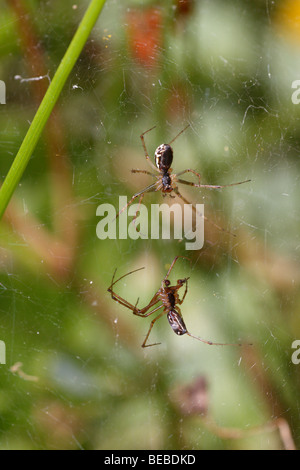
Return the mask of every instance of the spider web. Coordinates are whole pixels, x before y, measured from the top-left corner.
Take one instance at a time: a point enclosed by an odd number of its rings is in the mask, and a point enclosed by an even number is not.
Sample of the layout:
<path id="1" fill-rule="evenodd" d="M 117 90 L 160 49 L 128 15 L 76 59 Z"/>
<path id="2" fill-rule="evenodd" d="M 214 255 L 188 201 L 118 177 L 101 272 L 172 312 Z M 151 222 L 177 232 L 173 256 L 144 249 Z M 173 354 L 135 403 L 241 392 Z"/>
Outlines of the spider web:
<path id="1" fill-rule="evenodd" d="M 290 1 L 281 6 L 267 1 L 190 2 L 177 0 L 158 7 L 154 2 L 108 2 L 61 96 L 53 126 L 38 145 L 1 228 L 0 339 L 6 344 L 6 364 L 1 365 L 2 387 L 1 391 L 0 448 L 57 449 L 278 449 L 299 446 L 299 365 L 292 363 L 292 342 L 300 337 L 297 313 L 299 301 L 299 105 L 292 103 L 292 83 L 300 78 L 296 14 Z M 215 192 L 182 186 L 179 190 L 190 202 L 205 205 L 205 245 L 200 251 L 187 252 L 179 240 L 99 239 L 96 235 L 96 207 L 105 203 L 118 208 L 119 195 L 130 197 L 153 182 L 150 176 L 130 173 L 133 168 L 149 170 L 139 136 L 155 124 L 156 128 L 144 137 L 151 159 L 158 145 L 170 141 L 189 123 L 190 127 L 172 144 L 174 152 L 173 172 L 190 168 L 200 172 L 204 184 L 227 184 L 251 178 L 250 183 Z M 49 83 L 87 4 L 38 2 L 28 13 L 35 35 L 37 49 L 42 49 L 45 68 L 36 70 L 25 51 L 16 13 L 3 4 L 2 29 L 2 77 L 7 86 L 7 103 L 1 106 L 1 172 L 3 180 L 37 107 L 36 86 Z M 188 256 L 192 261 L 180 259 L 169 277 L 172 283 L 189 276 L 189 289 L 181 310 L 190 333 L 215 342 L 243 343 L 243 347 L 217 347 L 205 345 L 192 338 L 174 335 L 165 317 L 159 320 L 151 332 L 151 341 L 162 344 L 144 351 L 141 347 L 152 318 L 141 319 L 111 300 L 107 290 L 116 267 L 118 277 L 141 267 L 146 268 L 123 279 L 115 287 L 120 296 L 142 308 L 151 300 L 176 255 Z M 145 194 L 144 205 L 181 201 L 163 199 L 161 194 Z M 235 237 L 217 230 L 214 223 L 234 233 Z"/>

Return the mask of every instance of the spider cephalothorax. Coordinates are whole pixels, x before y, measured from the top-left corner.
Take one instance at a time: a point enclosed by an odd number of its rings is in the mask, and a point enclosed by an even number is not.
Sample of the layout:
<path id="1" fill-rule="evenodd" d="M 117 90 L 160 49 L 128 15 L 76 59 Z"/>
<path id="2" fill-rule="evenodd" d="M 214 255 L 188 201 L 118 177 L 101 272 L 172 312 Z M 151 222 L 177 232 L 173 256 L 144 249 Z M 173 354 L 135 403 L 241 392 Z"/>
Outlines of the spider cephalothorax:
<path id="1" fill-rule="evenodd" d="M 172 183 L 172 179 L 168 172 L 162 175 L 161 184 L 162 182 L 162 187 L 161 189 L 163 193 L 168 193 L 172 192 L 174 188 L 173 189 Z"/>

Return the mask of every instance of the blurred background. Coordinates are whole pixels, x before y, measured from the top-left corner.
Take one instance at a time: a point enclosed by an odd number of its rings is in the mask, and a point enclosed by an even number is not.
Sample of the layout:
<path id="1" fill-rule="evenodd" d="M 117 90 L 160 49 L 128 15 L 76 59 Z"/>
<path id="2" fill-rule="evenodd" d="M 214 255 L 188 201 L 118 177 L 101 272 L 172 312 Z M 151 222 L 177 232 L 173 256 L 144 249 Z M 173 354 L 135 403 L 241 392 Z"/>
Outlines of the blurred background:
<path id="1" fill-rule="evenodd" d="M 6 344 L 6 364 L 0 365 L 0 449 L 294 449 L 300 446 L 300 366 L 292 361 L 292 342 L 300 338 L 299 195 L 300 108 L 295 81 L 300 80 L 300 5 L 295 1 L 241 0 L 213 1 L 206 0 L 108 1 L 68 81 L 0 225 L 0 338 Z M 0 79 L 6 83 L 6 104 L 0 104 L 0 172 L 4 179 L 58 65 L 89 3 L 87 1 L 0 0 Z M 156 124 L 156 129 L 144 137 L 151 157 L 159 144 L 170 141 L 189 123 L 190 127 L 173 143 L 175 173 L 191 167 L 201 174 L 203 183 L 226 184 L 248 179 L 252 182 L 214 192 L 182 185 L 180 191 L 190 202 L 206 205 L 205 242 L 202 250 L 186 251 L 184 240 L 98 239 L 96 207 L 106 202 L 118 208 L 120 194 L 129 197 L 153 182 L 150 176 L 130 173 L 132 168 L 151 170 L 145 159 L 139 135 Z M 161 344 L 147 349 L 141 348 L 151 320 L 134 316 L 131 311 L 113 301 L 107 291 L 116 267 L 119 276 L 140 267 L 146 268 L 119 281 L 114 290 L 131 303 L 145 306 L 156 292 L 175 255 L 188 256 L 192 261 L 179 260 L 169 278 L 174 284 L 178 278 L 190 277 L 188 294 L 181 308 L 187 327 L 192 334 L 212 341 L 242 343 L 243 347 L 211 347 L 187 336 L 175 336 L 165 317 L 155 324 L 150 339 Z M 168 202 L 158 192 L 144 196 L 144 204 Z M 237 236 L 217 230 L 215 223 Z"/>

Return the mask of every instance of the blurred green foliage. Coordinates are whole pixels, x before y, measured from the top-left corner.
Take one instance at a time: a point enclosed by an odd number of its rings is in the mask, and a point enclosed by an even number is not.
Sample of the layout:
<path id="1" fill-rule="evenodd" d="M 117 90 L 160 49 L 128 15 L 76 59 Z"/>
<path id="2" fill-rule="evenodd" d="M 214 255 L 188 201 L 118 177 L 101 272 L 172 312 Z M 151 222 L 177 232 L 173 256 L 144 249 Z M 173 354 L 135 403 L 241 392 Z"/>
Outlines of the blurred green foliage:
<path id="1" fill-rule="evenodd" d="M 276 449 L 299 446 L 299 365 L 292 364 L 292 342 L 300 337 L 299 296 L 299 126 L 300 106 L 292 103 L 292 82 L 300 78 L 299 35 L 296 2 L 283 1 L 267 5 L 260 1 L 165 1 L 163 6 L 151 1 L 108 2 L 65 88 L 0 227 L 0 339 L 6 343 L 6 365 L 1 365 L 0 410 L 0 449 Z M 49 80 L 21 80 L 46 75 L 52 77 L 89 2 L 1 1 L 0 27 L 0 78 L 7 86 L 6 105 L 0 105 L 0 173 L 3 180 L 22 141 Z M 192 168 L 200 172 L 204 183 L 224 184 L 251 178 L 251 183 L 214 192 L 185 187 L 180 191 L 194 203 L 204 203 L 206 217 L 236 234 L 234 238 L 207 223 L 203 250 L 186 252 L 183 240 L 99 240 L 96 235 L 96 209 L 101 202 L 118 206 L 118 195 L 130 196 L 150 183 L 148 176 L 131 174 L 131 168 L 148 169 L 139 137 L 144 130 L 157 125 L 145 138 L 151 157 L 159 144 L 170 141 L 188 122 L 192 126 L 174 142 L 174 172 Z M 144 350 L 140 347 L 151 321 L 137 317 L 111 300 L 107 290 L 116 267 L 120 276 L 141 266 L 147 268 L 116 285 L 117 292 L 129 301 L 144 306 L 155 293 L 175 255 L 189 256 L 193 262 L 179 261 L 171 276 L 172 282 L 190 275 L 188 295 L 181 309 L 190 332 L 212 341 L 243 342 L 244 348 L 210 347 L 190 338 L 175 336 L 164 317 L 152 331 L 152 339 L 163 344 Z M 144 203 L 162 203 L 161 194 L 145 196 Z"/>

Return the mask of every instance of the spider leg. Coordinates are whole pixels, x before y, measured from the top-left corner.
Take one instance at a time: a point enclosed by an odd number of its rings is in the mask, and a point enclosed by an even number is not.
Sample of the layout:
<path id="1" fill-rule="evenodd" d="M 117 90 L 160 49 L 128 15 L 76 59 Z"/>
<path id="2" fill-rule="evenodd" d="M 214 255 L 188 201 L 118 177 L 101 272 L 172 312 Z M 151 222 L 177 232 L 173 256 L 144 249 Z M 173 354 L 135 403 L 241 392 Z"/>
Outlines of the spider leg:
<path id="1" fill-rule="evenodd" d="M 140 137 L 141 138 L 147 133 L 151 131 L 156 128 L 156 125 L 147 130 L 142 133 Z"/>
<path id="2" fill-rule="evenodd" d="M 137 310 L 136 312 L 133 312 L 135 315 L 140 316 L 145 318 L 149 316 L 153 313 L 162 308 L 163 308 L 163 305 L 160 305 L 155 308 L 149 312 L 142 313 L 147 307 L 147 310 L 161 299 L 158 298 L 155 302 L 153 298 L 152 300 L 153 301 L 149 302 L 153 304 L 150 306 L 149 307 L 150 303 L 148 306 L 141 310 Z"/>
<path id="3" fill-rule="evenodd" d="M 191 334 L 187 331 L 186 334 L 189 336 L 202 342 L 209 345 L 226 346 L 242 346 L 242 344 L 240 343 L 224 343 L 214 342 L 195 336 Z"/>
<path id="4" fill-rule="evenodd" d="M 202 184 L 200 183 L 201 175 L 194 170 L 191 169 L 187 169 L 175 174 L 175 178 L 176 177 L 180 176 L 188 172 L 190 172 L 194 174 L 198 177 L 199 183 L 194 183 L 179 179 L 176 178 L 178 182 L 196 187 L 204 188 L 209 189 L 221 189 L 227 187 L 243 184 L 251 181 L 250 179 L 243 181 L 235 183 L 223 185 L 218 185 Z"/>
<path id="5" fill-rule="evenodd" d="M 194 185 L 197 187 L 209 189 L 220 189 L 224 188 L 238 185 L 246 183 L 252 181 L 249 179 L 247 180 L 230 184 L 222 185 L 214 185 L 204 184 Z"/>
<path id="6" fill-rule="evenodd" d="M 137 198 L 139 194 L 135 194 L 127 203 L 118 213 L 116 216 L 116 218 L 120 216 L 129 205 Z"/>
<path id="7" fill-rule="evenodd" d="M 120 216 L 127 207 L 139 196 L 147 192 L 150 192 L 158 190 L 156 189 L 158 185 L 156 184 L 159 182 L 156 182 L 154 183 L 140 191 L 132 196 L 132 197 L 124 207 L 120 210 L 116 216 L 116 218 Z"/>
<path id="8" fill-rule="evenodd" d="M 132 221 L 135 227 L 135 223 L 137 216 L 137 214 L 139 211 L 140 206 L 143 199 L 146 191 L 145 191 L 141 193 L 140 192 L 141 196 L 139 200 L 138 207 L 134 217 Z M 162 186 L 162 185 L 158 180 L 157 182 L 150 186 L 151 187 L 157 187 L 154 189 L 149 190 L 146 192 L 150 192 L 154 191 L 155 192 L 160 190 Z M 123 207 L 122 212 L 124 209 Z"/>
<path id="9" fill-rule="evenodd" d="M 191 259 L 185 256 L 177 255 L 179 256 L 176 256 L 171 264 L 171 265 L 165 277 L 162 282 L 163 284 L 165 280 L 167 280 L 175 264 L 179 258 L 181 258 L 189 260 L 191 263 Z"/>
<path id="10" fill-rule="evenodd" d="M 188 124 L 185 128 L 178 133 L 169 143 L 169 145 L 177 139 L 189 126 L 190 128 L 190 124 Z"/>
<path id="11" fill-rule="evenodd" d="M 190 203 L 187 199 L 182 196 L 177 187 L 176 187 L 173 189 L 174 191 L 180 199 L 181 199 L 187 204 L 191 204 L 193 209 L 195 213 L 199 215 L 206 221 L 217 228 L 217 229 L 221 231 L 229 234 L 235 237 L 237 236 L 233 233 L 223 228 L 211 221 L 205 216 L 202 214 L 200 214 L 194 206 L 194 205 Z"/>
<path id="12" fill-rule="evenodd" d="M 145 193 L 141 193 L 143 194 L 141 195 L 139 200 L 138 207 L 134 216 L 133 221 L 132 219 L 133 225 L 134 225 L 136 230 L 137 230 L 136 226 L 135 224 L 138 212 L 139 212 L 140 206 L 144 197 Z"/>
<path id="13" fill-rule="evenodd" d="M 148 331 L 144 341 L 142 345 L 143 348 L 158 345 L 162 343 L 158 343 L 146 344 L 146 343 L 149 337 L 151 331 L 156 321 L 160 318 L 166 313 L 166 309 L 164 309 L 158 316 L 153 319 L 151 323 Z"/>
<path id="14" fill-rule="evenodd" d="M 198 178 L 199 184 L 200 186 L 201 175 L 194 170 L 192 169 L 186 169 L 174 175 L 175 177 L 180 176 L 184 174 L 189 172 L 194 174 Z M 193 183 L 187 182 L 185 180 L 181 180 L 179 181 L 184 183 L 182 184 L 189 184 L 193 186 L 199 186 Z"/>
<path id="15" fill-rule="evenodd" d="M 108 289 L 109 292 L 111 292 L 111 288 L 118 282 L 125 277 L 126 277 L 131 274 L 135 272 L 139 271 L 146 268 L 142 267 L 127 273 L 122 276 L 115 281 L 114 280 L 117 269 L 115 269 L 112 280 L 112 282 L 109 288 Z"/>
<path id="16" fill-rule="evenodd" d="M 134 312 L 136 307 L 134 306 L 124 299 L 117 294 L 113 292 L 114 291 L 108 289 L 108 290 L 111 294 L 112 299 L 116 301 L 121 305 L 122 305 L 127 308 L 131 310 Z"/>
<path id="17" fill-rule="evenodd" d="M 196 183 L 191 182 L 180 179 L 177 179 L 176 177 L 176 181 L 182 184 L 184 184 L 195 187 L 199 187 L 200 186 Z"/>
<path id="18" fill-rule="evenodd" d="M 134 173 L 141 173 L 149 175 L 153 177 L 158 178 L 158 176 L 146 170 L 134 169 L 132 169 L 131 172 Z"/>
<path id="19" fill-rule="evenodd" d="M 155 169 L 156 172 L 159 172 L 159 169 L 154 165 L 149 156 L 146 146 L 145 142 L 144 135 L 154 129 L 157 126 L 153 126 L 153 127 L 149 129 L 140 135 L 141 141 L 142 141 L 142 145 L 144 150 L 145 157 L 147 161 L 153 169 Z"/>
<path id="20" fill-rule="evenodd" d="M 145 268 L 143 267 L 138 269 L 137 269 L 128 273 L 127 273 L 116 280 L 117 281 L 114 280 L 117 269 L 115 269 L 110 287 L 108 288 L 108 292 L 110 292 L 112 299 L 116 301 L 122 305 L 132 310 L 136 309 L 136 306 L 134 306 L 124 299 L 115 293 L 112 288 L 115 284 L 125 277 L 133 273 L 141 270 Z"/>
<path id="21" fill-rule="evenodd" d="M 135 315 L 146 317 L 150 315 L 155 311 L 162 307 L 161 305 L 153 311 L 146 313 L 152 307 L 160 300 L 158 291 L 150 301 L 145 307 L 141 309 L 137 309 L 138 299 L 135 306 L 114 292 L 112 288 L 115 284 L 125 277 L 133 273 L 145 269 L 142 267 L 125 274 L 119 278 L 115 282 L 114 278 L 117 270 L 115 270 L 110 287 L 108 288 L 108 292 L 110 292 L 112 299 L 116 301 L 122 305 L 132 310 Z"/>
<path id="22" fill-rule="evenodd" d="M 148 305 L 141 309 L 137 309 L 137 307 L 138 299 L 135 305 L 135 306 L 114 292 L 113 292 L 111 288 L 107 289 L 111 294 L 112 299 L 116 301 L 120 304 L 129 309 L 132 310 L 133 314 L 139 316 L 143 317 L 147 317 L 159 309 L 163 307 L 163 305 L 161 305 L 157 307 L 153 310 L 149 312 L 147 311 L 156 304 L 160 299 L 157 292 L 151 300 Z"/>
<path id="23" fill-rule="evenodd" d="M 184 301 L 185 298 L 188 291 L 188 279 L 190 278 L 186 278 L 186 286 L 184 294 L 181 300 L 179 298 L 178 302 L 180 306 Z"/>

